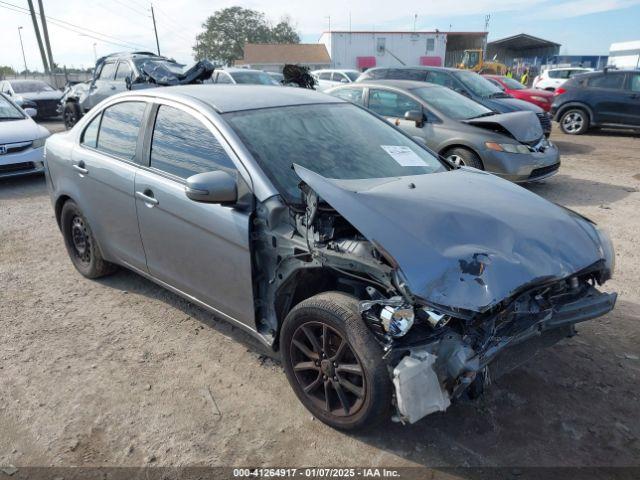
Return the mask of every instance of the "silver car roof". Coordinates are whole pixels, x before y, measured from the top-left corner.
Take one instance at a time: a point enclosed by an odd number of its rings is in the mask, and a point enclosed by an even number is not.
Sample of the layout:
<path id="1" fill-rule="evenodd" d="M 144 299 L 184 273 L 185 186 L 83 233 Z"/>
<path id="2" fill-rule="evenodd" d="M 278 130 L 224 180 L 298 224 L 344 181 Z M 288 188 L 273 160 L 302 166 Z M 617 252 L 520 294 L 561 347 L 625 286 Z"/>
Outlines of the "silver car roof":
<path id="1" fill-rule="evenodd" d="M 291 87 L 256 85 L 233 85 L 206 84 L 202 85 L 193 85 L 175 86 L 153 89 L 148 92 L 140 90 L 131 93 L 138 95 L 160 96 L 167 98 L 197 100 L 210 106 L 218 113 L 222 113 L 267 108 L 312 104 L 347 103 L 343 100 L 311 90 Z"/>

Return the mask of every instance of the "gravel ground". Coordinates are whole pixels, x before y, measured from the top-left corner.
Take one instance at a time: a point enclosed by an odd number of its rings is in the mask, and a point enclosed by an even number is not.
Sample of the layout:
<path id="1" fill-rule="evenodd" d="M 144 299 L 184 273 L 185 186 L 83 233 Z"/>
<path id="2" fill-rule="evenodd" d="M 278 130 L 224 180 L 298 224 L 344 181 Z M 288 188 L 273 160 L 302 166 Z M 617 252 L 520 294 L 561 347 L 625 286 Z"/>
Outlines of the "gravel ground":
<path id="1" fill-rule="evenodd" d="M 640 137 L 610 133 L 571 138 L 560 134 L 553 135 L 564 156 L 560 174 L 530 189 L 592 218 L 611 233 L 617 252 L 617 273 L 606 289 L 620 292 L 617 308 L 609 315 L 578 327 L 579 335 L 558 344 L 494 384 L 481 400 L 454 404 L 447 412 L 432 415 L 409 427 L 389 423 L 367 434 L 343 434 L 314 421 L 291 392 L 280 365 L 267 358 L 248 336 L 137 275 L 124 271 L 99 281 L 86 280 L 75 271 L 66 255 L 42 177 L 0 181 L 0 465 L 129 465 L 412 466 L 640 466 L 640 324 L 640 258 L 637 247 L 640 236 Z"/>

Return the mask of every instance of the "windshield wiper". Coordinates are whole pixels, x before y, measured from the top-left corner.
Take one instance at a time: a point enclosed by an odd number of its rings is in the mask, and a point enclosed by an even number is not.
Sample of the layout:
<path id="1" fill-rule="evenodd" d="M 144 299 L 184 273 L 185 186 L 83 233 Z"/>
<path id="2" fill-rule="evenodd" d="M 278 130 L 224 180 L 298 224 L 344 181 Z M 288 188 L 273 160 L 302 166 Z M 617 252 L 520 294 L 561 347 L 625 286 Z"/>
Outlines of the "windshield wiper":
<path id="1" fill-rule="evenodd" d="M 495 92 L 487 96 L 484 97 L 486 98 L 506 98 L 510 96 L 508 95 L 503 92 Z"/>
<path id="2" fill-rule="evenodd" d="M 496 113 L 492 111 L 488 112 L 486 112 L 476 116 L 468 118 L 467 120 L 480 118 L 484 117 L 491 116 L 495 115 Z"/>

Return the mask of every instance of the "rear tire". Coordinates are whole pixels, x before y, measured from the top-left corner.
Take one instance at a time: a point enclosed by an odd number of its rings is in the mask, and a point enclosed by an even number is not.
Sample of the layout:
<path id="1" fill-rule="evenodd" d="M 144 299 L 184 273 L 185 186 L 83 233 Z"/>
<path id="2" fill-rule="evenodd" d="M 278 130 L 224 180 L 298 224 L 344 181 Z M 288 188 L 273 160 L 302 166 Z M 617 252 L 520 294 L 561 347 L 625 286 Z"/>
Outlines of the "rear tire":
<path id="1" fill-rule="evenodd" d="M 64 108 L 63 113 L 63 118 L 64 124 L 66 129 L 70 129 L 78 122 L 82 115 L 82 113 L 78 103 L 74 102 L 67 102 Z"/>
<path id="2" fill-rule="evenodd" d="M 580 135 L 585 133 L 589 128 L 589 117 L 587 112 L 580 108 L 570 108 L 562 114 L 559 120 L 560 127 L 563 133 L 571 135 Z"/>
<path id="3" fill-rule="evenodd" d="M 459 166 L 466 166 L 475 168 L 480 170 L 484 170 L 484 166 L 481 160 L 478 155 L 474 152 L 466 148 L 460 147 L 456 147 L 458 148 L 453 148 L 446 151 L 443 156 L 449 161 Z"/>
<path id="4" fill-rule="evenodd" d="M 336 429 L 353 430 L 372 426 L 389 417 L 393 389 L 386 363 L 382 360 L 383 350 L 364 323 L 358 311 L 358 299 L 340 292 L 325 292 L 301 302 L 289 312 L 282 325 L 280 340 L 283 364 L 288 381 L 301 402 L 314 416 L 324 423 Z"/>
<path id="5" fill-rule="evenodd" d="M 75 202 L 69 200 L 62 206 L 61 217 L 61 228 L 67 250 L 74 267 L 84 276 L 91 279 L 98 278 L 113 273 L 117 267 L 113 264 L 104 260 L 92 232 L 88 222 Z"/>

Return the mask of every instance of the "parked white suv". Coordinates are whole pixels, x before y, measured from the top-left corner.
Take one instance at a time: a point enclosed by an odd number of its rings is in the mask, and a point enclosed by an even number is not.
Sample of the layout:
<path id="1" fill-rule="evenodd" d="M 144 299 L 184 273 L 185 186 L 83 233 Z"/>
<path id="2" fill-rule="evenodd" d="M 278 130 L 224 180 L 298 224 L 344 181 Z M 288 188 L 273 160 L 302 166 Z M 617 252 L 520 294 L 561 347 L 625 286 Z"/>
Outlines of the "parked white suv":
<path id="1" fill-rule="evenodd" d="M 569 67 L 565 68 L 555 68 L 546 70 L 534 78 L 532 87 L 545 90 L 554 91 L 570 78 L 576 75 L 593 71 L 595 69 L 580 67 Z"/>
<path id="2" fill-rule="evenodd" d="M 322 91 L 329 88 L 342 84 L 355 82 L 361 73 L 360 71 L 355 70 L 323 69 L 325 70 L 318 70 L 310 72 L 313 75 L 317 82 L 316 90 Z"/>

